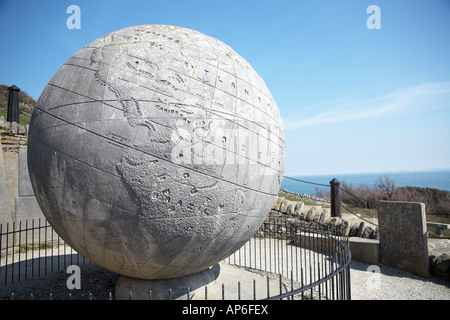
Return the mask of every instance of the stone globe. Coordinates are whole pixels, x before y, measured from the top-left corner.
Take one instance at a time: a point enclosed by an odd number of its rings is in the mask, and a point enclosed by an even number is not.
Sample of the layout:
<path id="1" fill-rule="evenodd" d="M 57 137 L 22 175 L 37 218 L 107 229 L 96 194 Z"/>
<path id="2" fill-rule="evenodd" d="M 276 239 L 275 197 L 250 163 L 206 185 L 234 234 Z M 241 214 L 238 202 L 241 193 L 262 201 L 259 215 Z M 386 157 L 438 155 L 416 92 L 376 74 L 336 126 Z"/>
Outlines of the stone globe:
<path id="1" fill-rule="evenodd" d="M 28 140 L 28 164 L 31 181 L 39 204 L 46 218 L 62 239 L 83 256 L 100 266 L 125 276 L 142 279 L 171 279 L 200 272 L 229 256 L 245 243 L 265 220 L 276 198 L 283 177 L 285 158 L 285 142 L 282 123 L 278 108 L 263 80 L 248 63 L 231 48 L 219 40 L 190 29 L 163 25 L 145 25 L 122 29 L 104 36 L 87 45 L 66 61 L 45 87 L 32 114 Z"/>

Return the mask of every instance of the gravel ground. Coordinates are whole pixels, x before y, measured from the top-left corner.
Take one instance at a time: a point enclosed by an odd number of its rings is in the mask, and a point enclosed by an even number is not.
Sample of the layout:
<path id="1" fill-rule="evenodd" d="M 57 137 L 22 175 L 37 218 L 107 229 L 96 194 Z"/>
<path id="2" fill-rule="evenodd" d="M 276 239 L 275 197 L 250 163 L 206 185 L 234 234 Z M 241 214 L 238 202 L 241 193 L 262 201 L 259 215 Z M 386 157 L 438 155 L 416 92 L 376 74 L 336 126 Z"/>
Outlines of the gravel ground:
<path id="1" fill-rule="evenodd" d="M 48 300 L 52 299 L 57 300 L 66 300 L 70 299 L 77 300 L 89 300 L 92 293 L 92 299 L 105 300 L 109 299 L 109 291 L 113 294 L 115 285 L 120 275 L 99 267 L 93 264 L 80 266 L 80 276 L 81 290 L 69 290 L 66 283 L 70 275 L 64 271 L 55 272 L 43 276 L 39 278 L 30 279 L 4 287 L 0 287 L 0 300 L 7 300 L 11 299 L 18 300 Z M 10 297 L 13 292 L 14 296 Z"/>
<path id="2" fill-rule="evenodd" d="M 360 262 L 352 261 L 350 274 L 351 280 L 351 296 L 353 300 L 450 300 L 450 282 L 444 280 L 440 278 L 432 276 L 428 278 L 423 278 L 401 270 L 383 265 L 378 266 L 371 266 Z"/>

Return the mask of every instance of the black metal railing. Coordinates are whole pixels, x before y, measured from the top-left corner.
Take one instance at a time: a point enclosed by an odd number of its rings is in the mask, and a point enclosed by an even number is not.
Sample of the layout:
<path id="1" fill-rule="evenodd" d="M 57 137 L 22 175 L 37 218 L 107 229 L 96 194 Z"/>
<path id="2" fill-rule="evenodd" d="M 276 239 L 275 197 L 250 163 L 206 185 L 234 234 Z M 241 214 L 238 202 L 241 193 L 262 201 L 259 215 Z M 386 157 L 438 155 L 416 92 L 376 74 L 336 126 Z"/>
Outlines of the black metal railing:
<path id="1" fill-rule="evenodd" d="M 346 300 L 351 298 L 350 281 L 350 263 L 351 257 L 346 238 L 340 235 L 338 231 L 312 222 L 284 216 L 270 216 L 251 239 L 232 255 L 225 259 L 223 263 L 255 273 L 255 278 L 264 279 L 263 286 L 259 280 L 257 289 L 255 280 L 249 285 L 234 279 L 236 283 L 222 283 L 221 292 L 215 299 L 309 299 Z M 71 264 L 80 266 L 91 263 L 72 249 L 61 239 L 47 222 L 40 221 L 0 225 L 0 249 L 1 255 L 0 280 L 5 287 L 32 278 L 38 278 L 46 274 L 64 270 Z M 205 287 L 204 300 L 213 297 L 211 290 Z M 226 292 L 225 287 L 235 287 L 233 293 Z M 191 299 L 190 289 L 186 287 L 186 298 Z M 252 292 L 251 296 L 244 296 L 244 292 Z M 108 297 L 113 298 L 111 292 Z M 50 292 L 48 297 L 53 297 Z M 197 299 L 202 295 L 197 294 Z M 92 294 L 86 295 L 92 298 Z"/>
<path id="2" fill-rule="evenodd" d="M 79 254 L 64 242 L 57 234 L 46 220 L 37 219 L 15 223 L 0 224 L 0 281 L 6 286 L 29 279 L 38 277 L 58 271 L 65 270 L 67 266 L 75 264 L 79 266 L 92 263 Z"/>
<path id="3" fill-rule="evenodd" d="M 279 292 L 266 295 L 266 299 L 282 299 L 286 298 L 346 300 L 351 298 L 350 289 L 350 266 L 351 256 L 347 242 L 347 238 L 341 235 L 337 229 L 322 226 L 313 222 L 282 216 L 274 216 L 266 220 L 257 233 L 242 247 L 226 260 L 230 264 L 278 275 L 279 279 Z M 267 287 L 267 292 L 271 291 Z"/>

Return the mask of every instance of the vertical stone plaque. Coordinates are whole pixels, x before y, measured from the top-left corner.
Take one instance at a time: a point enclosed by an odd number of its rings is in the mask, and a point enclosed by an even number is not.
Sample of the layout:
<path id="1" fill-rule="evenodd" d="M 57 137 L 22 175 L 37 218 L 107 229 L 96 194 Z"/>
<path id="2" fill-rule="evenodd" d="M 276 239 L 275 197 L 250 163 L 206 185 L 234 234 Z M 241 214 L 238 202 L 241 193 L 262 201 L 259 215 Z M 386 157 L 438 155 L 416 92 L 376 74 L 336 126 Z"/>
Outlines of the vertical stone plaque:
<path id="1" fill-rule="evenodd" d="M 386 265 L 401 269 L 418 275 L 424 277 L 429 277 L 427 234 L 425 211 L 425 204 L 413 202 L 380 201 L 378 208 L 379 231 L 380 241 L 380 250 L 381 262 Z"/>
<path id="2" fill-rule="evenodd" d="M 34 192 L 31 183 L 28 170 L 27 157 L 27 148 L 25 147 L 19 147 L 18 160 L 18 192 L 19 197 L 28 196 L 34 196 Z"/>
<path id="3" fill-rule="evenodd" d="M 2 145 L 0 140 L 0 224 L 4 224 L 2 231 L 6 230 L 6 223 L 11 222 L 13 217 L 12 216 L 12 211 L 10 201 L 7 184 L 6 170 L 4 153 L 2 149 Z"/>

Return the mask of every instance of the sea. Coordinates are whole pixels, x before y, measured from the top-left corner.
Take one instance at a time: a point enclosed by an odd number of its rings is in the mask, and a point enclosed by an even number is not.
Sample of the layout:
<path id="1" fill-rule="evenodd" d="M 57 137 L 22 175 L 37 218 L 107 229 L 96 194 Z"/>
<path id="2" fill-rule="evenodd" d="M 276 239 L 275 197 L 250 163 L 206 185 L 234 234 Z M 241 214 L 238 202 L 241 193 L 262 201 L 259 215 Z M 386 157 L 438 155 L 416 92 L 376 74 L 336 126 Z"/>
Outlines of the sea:
<path id="1" fill-rule="evenodd" d="M 341 182 L 345 181 L 347 185 L 351 183 L 353 187 L 358 187 L 362 184 L 370 188 L 374 188 L 376 179 L 381 176 L 387 176 L 394 181 L 395 185 L 399 187 L 407 186 L 426 187 L 435 188 L 443 190 L 450 191 L 450 169 L 444 169 L 446 170 L 414 171 L 384 172 L 374 173 L 342 174 L 290 176 L 289 177 L 305 181 L 301 182 L 290 179 L 285 176 L 281 185 L 281 189 L 286 189 L 293 192 L 316 196 L 316 188 L 326 191 L 330 191 L 329 183 L 334 177 Z M 318 186 L 312 183 L 322 184 L 327 186 Z"/>

